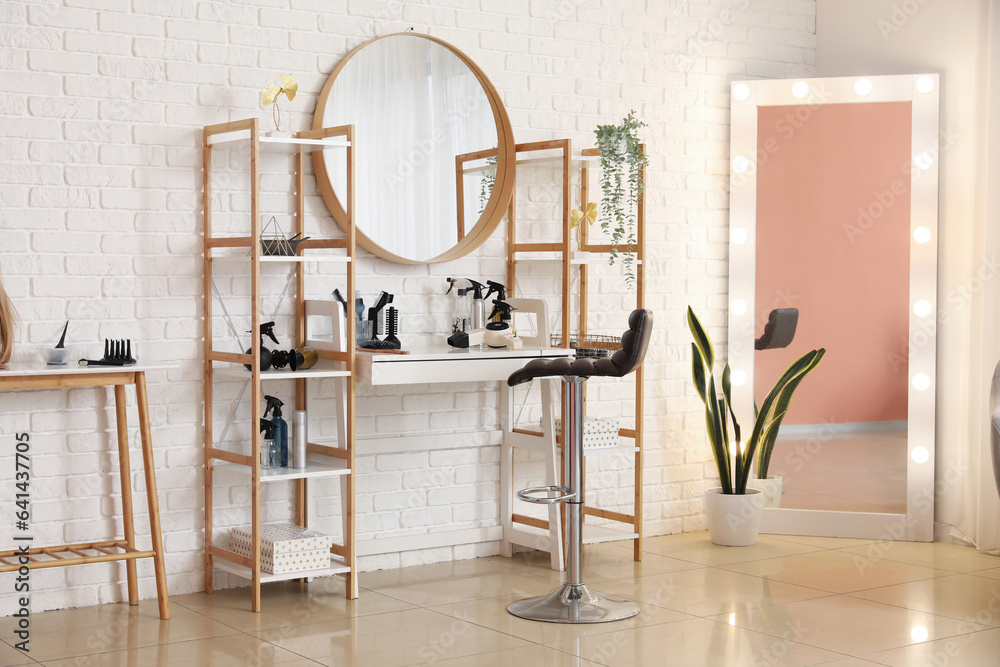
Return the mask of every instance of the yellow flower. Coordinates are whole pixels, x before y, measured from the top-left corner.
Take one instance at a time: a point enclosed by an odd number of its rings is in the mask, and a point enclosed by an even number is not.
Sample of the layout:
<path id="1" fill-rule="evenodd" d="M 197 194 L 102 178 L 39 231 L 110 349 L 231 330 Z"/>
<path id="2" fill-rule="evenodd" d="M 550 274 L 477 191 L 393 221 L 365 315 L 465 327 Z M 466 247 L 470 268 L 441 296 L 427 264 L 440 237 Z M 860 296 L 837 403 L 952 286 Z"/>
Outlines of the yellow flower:
<path id="1" fill-rule="evenodd" d="M 279 78 L 282 89 L 289 101 L 293 100 L 297 91 L 298 86 L 293 75 L 283 74 Z"/>
<path id="2" fill-rule="evenodd" d="M 571 228 L 580 226 L 583 221 L 587 221 L 591 226 L 595 222 L 598 216 L 598 205 L 593 202 L 589 202 L 582 208 L 585 210 L 573 209 L 570 214 L 570 222 Z"/>
<path id="3" fill-rule="evenodd" d="M 268 106 L 275 102 L 277 97 L 281 93 L 281 88 L 275 84 L 270 84 L 270 85 L 261 90 L 261 102 L 263 106 Z"/>
<path id="4" fill-rule="evenodd" d="M 261 90 L 261 102 L 263 106 L 268 106 L 276 102 L 280 94 L 284 93 L 289 101 L 293 100 L 298 88 L 293 75 L 284 74 L 279 76 L 280 82 L 280 86 L 276 84 L 271 84 Z"/>

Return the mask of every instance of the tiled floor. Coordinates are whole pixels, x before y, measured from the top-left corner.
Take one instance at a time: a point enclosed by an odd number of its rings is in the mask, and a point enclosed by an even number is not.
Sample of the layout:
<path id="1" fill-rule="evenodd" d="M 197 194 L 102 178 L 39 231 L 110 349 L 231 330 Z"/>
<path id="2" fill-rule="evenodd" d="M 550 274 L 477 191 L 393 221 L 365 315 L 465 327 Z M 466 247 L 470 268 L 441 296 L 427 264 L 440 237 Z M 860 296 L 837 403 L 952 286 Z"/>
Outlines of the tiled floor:
<path id="1" fill-rule="evenodd" d="M 887 665 L 979 666 L 1000 664 L 1000 559 L 954 544 L 881 543 L 847 539 L 764 536 L 753 547 L 729 548 L 711 545 L 705 532 L 646 539 L 644 561 L 635 564 L 626 545 L 603 545 L 586 548 L 585 580 L 595 589 L 637 600 L 642 610 L 638 617 L 617 623 L 576 626 L 529 622 L 509 615 L 505 608 L 511 601 L 553 589 L 560 575 L 547 569 L 548 555 L 533 553 L 361 574 L 361 599 L 348 603 L 338 580 L 266 585 L 261 615 L 250 613 L 247 589 L 172 597 L 172 620 L 159 622 L 155 600 L 144 601 L 137 609 L 118 604 L 33 615 L 30 657 L 0 643 L 0 665 L 42 664 L 61 667 L 120 665 L 371 665 L 381 667 L 416 664 L 544 666 L 629 665 L 729 666 L 825 665 L 832 667 Z M 0 640 L 12 640 L 12 619 L 0 619 Z"/>

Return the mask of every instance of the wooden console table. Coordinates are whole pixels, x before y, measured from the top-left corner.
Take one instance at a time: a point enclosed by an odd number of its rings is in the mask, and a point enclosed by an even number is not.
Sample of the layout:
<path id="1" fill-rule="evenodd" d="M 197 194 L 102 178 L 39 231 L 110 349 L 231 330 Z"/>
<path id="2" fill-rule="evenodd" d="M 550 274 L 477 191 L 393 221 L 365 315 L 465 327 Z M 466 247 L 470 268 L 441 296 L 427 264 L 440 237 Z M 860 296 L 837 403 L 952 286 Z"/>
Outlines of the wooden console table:
<path id="1" fill-rule="evenodd" d="M 124 538 L 76 544 L 29 548 L 27 568 L 34 569 L 114 561 L 126 561 L 129 604 L 135 606 L 139 603 L 136 558 L 153 558 L 160 618 L 169 620 L 169 606 L 153 459 L 145 379 L 145 372 L 149 370 L 166 370 L 164 366 L 53 366 L 12 364 L 0 371 L 0 391 L 15 390 L 114 386 L 124 529 Z M 152 550 L 138 550 L 135 541 L 125 393 L 125 385 L 135 385 L 152 544 Z M 18 561 L 19 550 L 0 551 L 0 572 L 17 571 L 21 566 Z"/>

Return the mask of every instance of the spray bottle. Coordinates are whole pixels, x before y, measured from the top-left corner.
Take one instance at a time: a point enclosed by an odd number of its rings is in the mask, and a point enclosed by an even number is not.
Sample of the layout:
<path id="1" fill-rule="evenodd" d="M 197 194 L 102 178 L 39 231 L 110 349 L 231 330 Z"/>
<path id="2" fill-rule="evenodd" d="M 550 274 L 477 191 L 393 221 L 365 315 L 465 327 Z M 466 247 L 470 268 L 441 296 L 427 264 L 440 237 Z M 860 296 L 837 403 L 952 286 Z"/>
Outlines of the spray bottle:
<path id="1" fill-rule="evenodd" d="M 288 467 L 288 426 L 286 421 L 282 418 L 281 407 L 285 404 L 277 398 L 266 394 L 265 398 L 268 406 L 264 413 L 266 418 L 268 412 L 273 411 L 273 416 L 271 422 L 274 441 L 280 453 L 280 467 Z"/>
<path id="2" fill-rule="evenodd" d="M 486 286 L 472 279 L 468 279 L 473 293 L 473 298 L 471 310 L 471 328 L 474 330 L 483 329 L 486 325 L 486 315 L 483 289 Z"/>
<path id="3" fill-rule="evenodd" d="M 280 343 L 274 333 L 275 321 L 263 323 L 259 326 L 260 339 L 260 371 L 267 371 L 271 366 L 271 353 L 264 345 L 263 339 L 266 334 L 276 345 Z M 248 370 L 252 370 L 251 364 L 243 364 Z M 252 354 L 252 348 L 248 348 L 245 353 Z"/>
<path id="4" fill-rule="evenodd" d="M 261 468 L 280 467 L 280 452 L 274 440 L 273 425 L 271 421 L 265 418 L 261 418 L 259 426 L 260 430 L 263 434 L 260 447 L 260 464 Z"/>
<path id="5" fill-rule="evenodd" d="M 465 297 L 470 288 L 458 288 L 454 307 L 451 317 L 452 334 L 465 332 L 469 328 L 470 320 L 470 315 Z M 456 283 L 468 280 L 461 278 L 446 278 L 449 285 L 446 295 L 451 293 L 452 289 L 456 287 Z"/>

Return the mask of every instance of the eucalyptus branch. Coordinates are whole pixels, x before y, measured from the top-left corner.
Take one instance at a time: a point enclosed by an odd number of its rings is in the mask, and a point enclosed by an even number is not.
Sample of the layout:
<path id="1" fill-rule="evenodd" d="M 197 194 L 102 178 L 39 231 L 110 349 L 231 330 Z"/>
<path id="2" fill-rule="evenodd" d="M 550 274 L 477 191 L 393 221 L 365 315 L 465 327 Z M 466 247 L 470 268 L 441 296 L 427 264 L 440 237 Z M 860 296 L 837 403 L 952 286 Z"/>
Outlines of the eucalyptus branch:
<path id="1" fill-rule="evenodd" d="M 633 247 L 636 242 L 636 230 L 638 204 L 645 185 L 643 175 L 647 160 L 637 133 L 646 124 L 637 119 L 633 109 L 619 125 L 599 125 L 595 131 L 597 147 L 600 153 L 601 175 L 600 183 L 602 192 L 601 209 L 602 230 L 611 237 L 611 248 L 608 261 L 612 266 L 618 257 L 620 246 L 624 245 L 626 250 L 624 261 L 626 282 L 630 289 L 634 286 L 634 256 Z"/>

